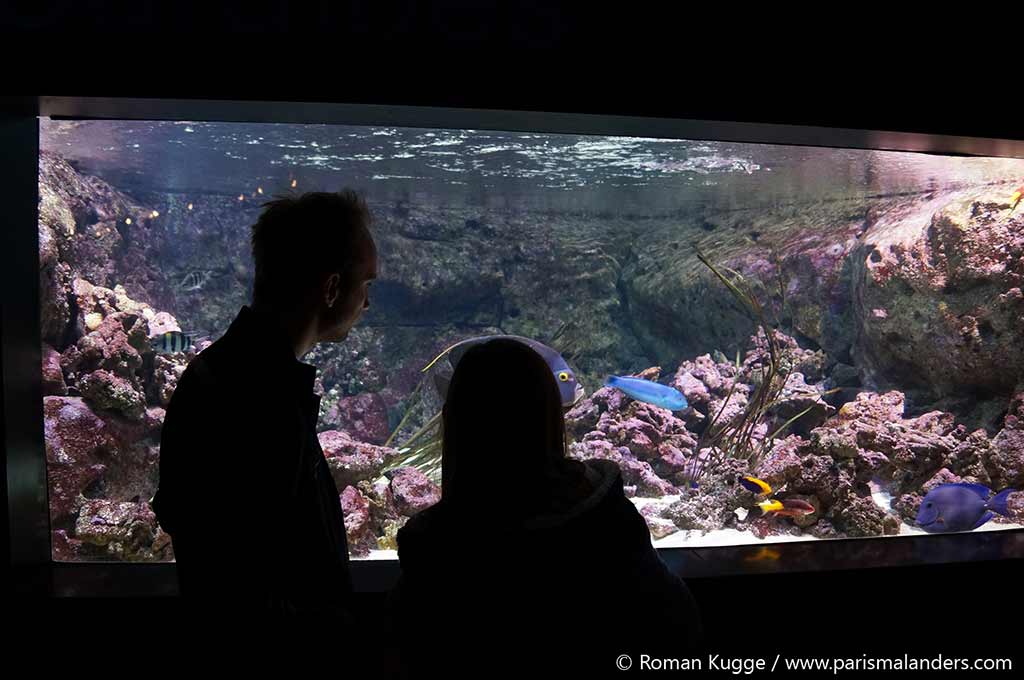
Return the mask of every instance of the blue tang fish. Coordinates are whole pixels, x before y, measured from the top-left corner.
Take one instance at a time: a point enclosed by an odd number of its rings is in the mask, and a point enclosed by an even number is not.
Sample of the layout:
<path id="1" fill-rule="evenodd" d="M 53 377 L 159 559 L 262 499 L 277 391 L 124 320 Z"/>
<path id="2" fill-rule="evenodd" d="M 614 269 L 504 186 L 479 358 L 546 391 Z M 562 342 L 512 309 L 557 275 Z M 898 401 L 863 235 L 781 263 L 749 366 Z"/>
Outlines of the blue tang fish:
<path id="1" fill-rule="evenodd" d="M 644 379 L 610 376 L 605 385 L 617 388 L 635 400 L 648 403 L 674 411 L 688 408 L 688 402 L 682 394 L 674 388 Z"/>
<path id="2" fill-rule="evenodd" d="M 435 383 L 442 398 L 446 397 L 451 376 L 462 357 L 469 348 L 488 341 L 498 339 L 510 339 L 523 343 L 539 354 L 549 366 L 558 385 L 563 407 L 570 408 L 584 396 L 584 391 L 575 374 L 560 353 L 550 347 L 530 338 L 512 335 L 492 335 L 472 337 L 459 342 L 443 351 L 423 369 L 424 373 L 447 355 L 449 366 L 435 374 Z"/>
<path id="3" fill-rule="evenodd" d="M 928 493 L 923 500 L 916 519 L 917 525 L 925 531 L 931 533 L 970 531 L 981 526 L 993 518 L 993 512 L 1008 516 L 1007 500 L 1010 494 L 1017 490 L 1009 488 L 990 498 L 992 491 L 984 485 L 965 483 L 951 483 L 940 485 Z"/>

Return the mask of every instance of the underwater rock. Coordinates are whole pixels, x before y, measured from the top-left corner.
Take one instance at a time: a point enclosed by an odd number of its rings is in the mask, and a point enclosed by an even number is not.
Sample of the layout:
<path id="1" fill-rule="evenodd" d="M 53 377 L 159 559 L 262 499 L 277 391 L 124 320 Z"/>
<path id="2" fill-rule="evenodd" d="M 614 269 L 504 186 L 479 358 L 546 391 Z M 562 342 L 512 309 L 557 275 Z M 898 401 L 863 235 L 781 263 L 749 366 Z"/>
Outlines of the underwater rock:
<path id="1" fill-rule="evenodd" d="M 161 311 L 155 313 L 152 318 L 147 318 L 147 336 L 151 338 L 169 332 L 181 332 L 182 330 L 176 318 L 168 312 Z"/>
<path id="2" fill-rule="evenodd" d="M 857 367 L 842 363 L 838 363 L 833 366 L 829 377 L 829 381 L 832 387 L 860 387 L 862 383 Z"/>
<path id="3" fill-rule="evenodd" d="M 159 479 L 159 434 L 148 433 L 145 423 L 131 422 L 115 414 L 97 414 L 104 420 L 112 439 L 112 447 L 103 477 L 96 486 L 93 497 L 125 502 L 148 501 L 155 494 Z"/>
<path id="4" fill-rule="evenodd" d="M 154 228 L 160 221 L 151 208 L 143 207 L 99 178 L 79 173 L 58 155 L 48 151 L 41 151 L 39 165 L 40 222 L 48 227 L 56 243 L 60 259 L 70 267 L 74 274 L 102 286 L 112 285 L 116 280 L 134 291 L 138 297 L 164 307 L 171 301 L 166 280 L 158 271 L 167 246 L 168 232 L 162 228 Z"/>
<path id="5" fill-rule="evenodd" d="M 1024 492 L 1010 493 L 1007 503 L 1008 509 L 1008 518 L 1013 522 L 1019 524 L 1024 524 Z"/>
<path id="6" fill-rule="evenodd" d="M 706 532 L 721 528 L 722 524 L 718 509 L 713 507 L 712 503 L 705 493 L 692 497 L 684 497 L 674 503 L 662 512 L 662 517 L 672 522 L 679 530 L 698 530 Z"/>
<path id="7" fill-rule="evenodd" d="M 819 426 L 810 432 L 810 440 L 815 452 L 821 455 L 828 455 L 837 458 L 846 458 L 850 459 L 857 458 L 861 451 L 857 445 L 856 433 L 848 430 L 842 431 Z"/>
<path id="8" fill-rule="evenodd" d="M 993 485 L 997 491 L 1009 487 L 1024 490 L 1024 383 L 1017 387 L 1004 420 L 1004 428 L 991 440 L 991 446 L 985 461 L 985 467 L 989 471 Z"/>
<path id="9" fill-rule="evenodd" d="M 441 489 L 417 469 L 409 467 L 395 469 L 391 474 L 391 480 L 388 489 L 388 494 L 393 503 L 395 508 L 401 515 L 410 517 L 427 508 L 437 503 L 441 497 Z"/>
<path id="10" fill-rule="evenodd" d="M 647 460 L 657 457 L 659 452 L 658 447 L 661 437 L 653 425 L 636 418 L 630 418 L 620 423 L 620 428 L 613 442 L 627 447 L 632 454 L 639 460 Z"/>
<path id="11" fill-rule="evenodd" d="M 890 474 L 892 469 L 890 461 L 884 454 L 877 452 L 858 449 L 857 455 L 854 459 L 855 469 L 855 478 L 858 484 L 867 484 L 872 481 L 879 480 L 883 480 Z"/>
<path id="12" fill-rule="evenodd" d="M 855 467 L 852 475 L 850 470 L 840 468 L 839 462 L 831 457 L 808 454 L 802 458 L 799 473 L 788 485 L 788 490 L 795 493 L 813 495 L 820 499 L 822 511 L 830 509 L 840 501 L 854 495 Z M 853 468 L 853 461 L 847 461 L 848 467 Z"/>
<path id="13" fill-rule="evenodd" d="M 570 444 L 570 455 L 580 460 L 596 458 L 611 460 L 618 465 L 623 475 L 624 487 L 632 487 L 630 494 L 645 497 L 656 497 L 674 493 L 675 487 L 670 480 L 684 470 L 696 444 L 696 439 L 687 431 L 686 424 L 672 412 L 646 403 L 634 401 L 615 388 L 603 387 L 576 405 L 566 416 L 567 427 L 579 441 Z M 657 377 L 658 368 L 653 368 L 642 374 L 652 378 Z"/>
<path id="14" fill-rule="evenodd" d="M 40 328 L 42 340 L 58 348 L 63 347 L 71 322 L 72 312 L 68 294 L 71 284 L 72 272 L 70 266 L 62 262 L 40 269 Z"/>
<path id="15" fill-rule="evenodd" d="M 987 432 L 983 429 L 978 429 L 966 436 L 954 449 L 949 458 L 948 464 L 953 473 L 961 477 L 970 478 L 970 481 L 989 486 L 993 484 L 986 465 L 991 459 L 991 444 Z"/>
<path id="16" fill-rule="evenodd" d="M 347 432 L 336 430 L 330 430 L 318 433 L 318 438 L 338 489 L 356 485 L 361 481 L 374 479 L 380 476 L 385 460 L 396 453 L 393 449 L 378 446 L 354 440 Z"/>
<path id="17" fill-rule="evenodd" d="M 798 373 L 804 376 L 805 380 L 811 383 L 818 383 L 824 379 L 832 364 L 832 362 L 823 350 L 802 350 L 798 353 L 790 352 L 790 359 L 793 363 L 792 369 L 794 373 Z"/>
<path id="18" fill-rule="evenodd" d="M 812 433 L 812 440 L 831 455 L 845 456 L 851 454 L 850 437 L 855 437 L 858 457 L 866 452 L 884 455 L 891 465 L 889 470 L 876 455 L 859 464 L 863 470 L 865 464 L 890 480 L 893 495 L 916 491 L 923 481 L 951 462 L 953 454 L 967 435 L 965 430 L 956 426 L 952 414 L 934 411 L 914 418 L 904 419 L 904 395 L 896 390 L 885 393 L 861 392 L 854 401 L 844 404 L 836 416 Z"/>
<path id="19" fill-rule="evenodd" d="M 670 495 L 675 492 L 675 487 L 669 482 L 664 480 L 657 475 L 649 463 L 637 460 L 626 446 L 617 446 L 606 440 L 591 440 L 570 444 L 569 456 L 579 460 L 601 459 L 609 460 L 617 464 L 623 477 L 623 485 L 634 487 L 633 493 L 627 496 L 656 497 Z"/>
<path id="20" fill-rule="evenodd" d="M 83 499 L 101 499 L 120 502 L 147 501 L 155 493 L 158 479 L 159 435 L 151 423 L 127 420 L 114 413 L 95 413 L 81 397 L 45 397 L 44 402 L 44 415 L 52 520 L 57 525 L 77 510 Z"/>
<path id="21" fill-rule="evenodd" d="M 658 447 L 657 456 L 652 458 L 648 461 L 657 475 L 664 479 L 672 479 L 674 475 L 686 471 L 689 465 L 689 459 L 684 452 L 669 442 L 662 442 Z"/>
<path id="22" fill-rule="evenodd" d="M 97 409 L 115 411 L 134 421 L 141 421 L 145 414 L 145 397 L 139 393 L 129 381 L 105 370 L 100 369 L 86 375 L 78 381 L 78 387 L 83 397 L 91 406 Z"/>
<path id="23" fill-rule="evenodd" d="M 66 203 L 58 200 L 49 190 L 49 186 L 40 186 L 38 230 L 40 267 L 42 269 L 54 266 L 58 261 L 60 254 L 58 234 L 63 235 L 73 234 L 75 228 L 74 217 Z"/>
<path id="24" fill-rule="evenodd" d="M 819 426 L 837 410 L 822 399 L 824 389 L 818 386 L 811 386 L 806 383 L 804 375 L 798 371 L 789 374 L 776 404 L 769 409 L 770 413 L 776 417 L 777 423 L 772 429 L 780 427 L 792 418 L 804 413 L 790 425 L 792 432 L 806 436 L 811 430 Z"/>
<path id="25" fill-rule="evenodd" d="M 781 488 L 784 483 L 798 478 L 802 470 L 802 459 L 810 450 L 806 441 L 795 435 L 790 435 L 784 439 L 776 441 L 756 470 L 753 471 L 754 476 L 764 481 L 774 488 Z"/>
<path id="26" fill-rule="evenodd" d="M 161 430 L 166 414 L 166 409 L 159 407 L 148 407 L 145 414 L 144 423 L 146 434 L 159 439 Z"/>
<path id="27" fill-rule="evenodd" d="M 674 379 L 678 382 L 677 390 L 689 383 L 691 391 L 696 388 L 683 377 L 689 374 L 689 377 L 698 381 L 705 386 L 705 391 L 722 396 L 729 391 L 725 384 L 725 380 L 719 367 L 709 353 L 697 357 L 692 361 L 684 361 L 680 366 Z M 700 404 L 701 390 L 695 390 L 694 395 Z M 726 363 L 721 366 L 728 366 Z"/>
<path id="28" fill-rule="evenodd" d="M 409 518 L 403 516 L 393 520 L 385 520 L 381 525 L 380 534 L 377 539 L 377 548 L 383 550 L 398 550 L 397 533 L 405 524 Z"/>
<path id="29" fill-rule="evenodd" d="M 341 494 L 341 503 L 343 512 L 349 551 L 352 556 L 361 557 L 368 555 L 370 550 L 377 547 L 377 539 L 372 529 L 369 500 L 355 487 L 348 485 Z"/>
<path id="30" fill-rule="evenodd" d="M 113 441 L 104 421 L 91 411 L 80 397 L 44 397 L 44 427 L 51 523 L 59 526 L 62 520 L 78 512 L 83 492 L 103 477 L 106 468 L 105 460 L 114 448 Z"/>
<path id="31" fill-rule="evenodd" d="M 370 529 L 376 537 L 378 547 L 382 549 L 389 549 L 381 543 L 389 540 L 389 526 L 392 533 L 390 538 L 394 540 L 394 533 L 398 531 L 394 524 L 401 526 L 407 518 L 401 515 L 395 506 L 394 500 L 389 491 L 390 481 L 385 477 L 381 477 L 372 482 L 364 480 L 358 483 L 356 487 L 368 502 Z M 390 549 L 396 549 L 395 545 Z"/>
<path id="32" fill-rule="evenodd" d="M 714 215 L 717 226 L 713 239 L 702 239 L 701 247 L 711 262 L 739 272 L 753 286 L 769 318 L 782 317 L 833 356 L 839 356 L 852 342 L 848 256 L 857 244 L 869 206 L 880 201 L 847 201 L 795 211 L 787 210 L 728 211 Z M 625 268 L 620 286 L 628 297 L 633 326 L 644 336 L 644 345 L 655 348 L 654 360 L 667 362 L 676 351 L 688 356 L 716 346 L 731 356 L 755 329 L 755 324 L 727 290 L 697 258 L 694 249 L 668 247 L 679 239 L 680 227 L 698 230 L 706 217 L 700 216 L 694 225 L 673 224 L 670 228 L 645 230 L 644 247 L 637 249 L 637 266 Z"/>
<path id="33" fill-rule="evenodd" d="M 825 519 L 819 519 L 810 529 L 811 536 L 821 539 L 826 539 L 841 538 L 845 537 L 841 533 L 837 531 L 832 523 Z"/>
<path id="34" fill-rule="evenodd" d="M 44 396 L 56 395 L 61 396 L 67 395 L 68 393 L 60 363 L 61 355 L 48 344 L 43 344 L 42 349 L 42 388 Z"/>
<path id="35" fill-rule="evenodd" d="M 655 516 L 643 515 L 653 539 L 657 540 L 676 533 L 680 530 L 672 520 Z"/>
<path id="36" fill-rule="evenodd" d="M 683 394 L 689 404 L 694 408 L 705 407 L 701 409 L 706 411 L 711 398 L 711 395 L 705 383 L 697 378 L 689 371 L 680 369 L 673 380 L 672 385 Z"/>
<path id="37" fill-rule="evenodd" d="M 916 493 L 907 493 L 892 499 L 890 503 L 892 510 L 896 512 L 897 516 L 905 522 L 914 525 L 924 494 Z"/>
<path id="38" fill-rule="evenodd" d="M 601 406 L 591 398 L 584 398 L 565 414 L 566 425 L 572 437 L 582 438 L 595 429 L 602 412 Z"/>
<path id="39" fill-rule="evenodd" d="M 1024 300 L 1013 292 L 1024 283 L 1024 212 L 1007 217 L 1006 188 L 996 185 L 945 195 L 931 201 L 921 200 L 880 215 L 866 235 L 854 261 L 854 279 L 859 340 L 853 356 L 878 384 L 897 384 L 926 391 L 935 399 L 968 391 L 978 394 L 1008 395 L 1024 374 Z"/>
<path id="40" fill-rule="evenodd" d="M 66 530 L 61 529 L 51 532 L 51 557 L 54 561 L 63 562 L 74 562 L 83 560 L 82 549 L 83 542 L 69 536 Z"/>
<path id="41" fill-rule="evenodd" d="M 147 396 L 150 401 L 164 407 L 169 404 L 177 385 L 178 381 L 185 371 L 187 364 L 181 360 L 164 354 L 154 353 L 152 360 L 152 369 L 147 384 Z"/>
<path id="42" fill-rule="evenodd" d="M 355 396 L 342 398 L 328 412 L 323 420 L 324 425 L 348 432 L 354 439 L 374 444 L 383 444 L 389 436 L 387 405 L 382 397 L 375 393 L 364 393 Z"/>
<path id="43" fill-rule="evenodd" d="M 923 497 L 942 484 L 946 484 L 959 483 L 963 481 L 960 477 L 956 475 L 944 467 L 922 485 L 919 493 Z"/>
<path id="44" fill-rule="evenodd" d="M 133 314 L 116 312 L 102 320 L 96 330 L 80 338 L 76 344 L 67 348 L 62 355 L 61 367 L 69 382 L 81 389 L 84 378 L 92 372 L 102 370 L 124 381 L 132 391 L 141 395 L 144 391 L 142 375 L 143 358 L 141 353 L 147 345 L 146 324 L 142 318 Z"/>
<path id="45" fill-rule="evenodd" d="M 837 526 L 849 537 L 875 537 L 885 535 L 895 535 L 899 533 L 899 520 L 878 507 L 870 497 L 850 497 L 842 509 L 832 515 Z"/>
<path id="46" fill-rule="evenodd" d="M 739 377 L 750 382 L 758 382 L 757 376 L 771 364 L 770 346 L 764 329 L 759 327 L 749 340 L 750 348 L 744 356 L 741 364 Z M 808 355 L 813 356 L 813 352 L 801 348 L 795 339 L 779 330 L 775 329 L 773 335 L 778 353 L 778 362 L 791 366 L 803 359 Z"/>
<path id="47" fill-rule="evenodd" d="M 122 503 L 105 500 L 87 500 L 82 505 L 76 525 L 76 539 L 82 542 L 83 547 L 101 548 L 100 554 L 107 558 L 122 561 L 154 561 L 153 548 L 159 530 L 155 514 L 147 503 Z"/>
<path id="48" fill-rule="evenodd" d="M 746 385 L 740 384 L 731 395 L 727 395 L 721 398 L 714 398 L 709 402 L 707 415 L 709 424 L 714 419 L 716 429 L 734 421 L 745 412 L 749 402 Z"/>

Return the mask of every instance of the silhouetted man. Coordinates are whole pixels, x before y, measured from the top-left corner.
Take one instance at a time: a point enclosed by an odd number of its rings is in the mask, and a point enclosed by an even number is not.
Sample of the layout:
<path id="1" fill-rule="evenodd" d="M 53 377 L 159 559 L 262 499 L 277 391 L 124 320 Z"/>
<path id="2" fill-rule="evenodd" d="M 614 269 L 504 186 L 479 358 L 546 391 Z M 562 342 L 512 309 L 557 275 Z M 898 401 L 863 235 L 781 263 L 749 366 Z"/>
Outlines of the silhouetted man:
<path id="1" fill-rule="evenodd" d="M 182 375 L 167 410 L 162 432 L 159 489 L 153 503 L 159 522 L 172 538 L 182 596 L 198 606 L 205 622 L 259 622 L 269 615 L 337 623 L 345 619 L 351 592 L 346 536 L 339 496 L 316 435 L 320 398 L 313 391 L 316 368 L 299 360 L 318 342 L 342 342 L 368 305 L 368 286 L 376 275 L 376 249 L 368 227 L 371 216 L 363 199 L 349 190 L 336 193 L 312 193 L 270 202 L 253 227 L 251 239 L 255 270 L 252 307 L 243 306 L 223 337 L 198 354 Z"/>

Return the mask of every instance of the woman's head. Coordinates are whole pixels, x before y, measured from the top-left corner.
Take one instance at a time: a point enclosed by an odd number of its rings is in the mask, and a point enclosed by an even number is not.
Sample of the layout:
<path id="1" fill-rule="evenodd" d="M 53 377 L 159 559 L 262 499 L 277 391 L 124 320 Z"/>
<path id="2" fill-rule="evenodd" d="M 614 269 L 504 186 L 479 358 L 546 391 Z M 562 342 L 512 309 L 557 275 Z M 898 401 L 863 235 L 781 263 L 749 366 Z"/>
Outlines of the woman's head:
<path id="1" fill-rule="evenodd" d="M 461 357 L 452 377 L 443 411 L 443 495 L 447 502 L 467 502 L 514 493 L 524 497 L 540 493 L 545 481 L 565 460 L 565 432 L 561 395 L 550 368 L 537 353 L 525 344 L 509 339 L 497 339 L 472 347 Z"/>

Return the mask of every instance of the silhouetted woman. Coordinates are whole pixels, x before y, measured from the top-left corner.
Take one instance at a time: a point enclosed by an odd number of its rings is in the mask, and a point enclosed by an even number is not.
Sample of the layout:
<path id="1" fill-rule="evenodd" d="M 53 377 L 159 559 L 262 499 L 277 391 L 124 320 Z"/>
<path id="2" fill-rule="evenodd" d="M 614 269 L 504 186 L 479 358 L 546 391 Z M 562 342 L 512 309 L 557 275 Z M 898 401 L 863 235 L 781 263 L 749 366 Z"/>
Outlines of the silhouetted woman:
<path id="1" fill-rule="evenodd" d="M 545 361 L 525 344 L 501 338 L 468 349 L 453 374 L 443 412 L 442 501 L 412 518 L 397 534 L 402 577 L 391 598 L 395 641 L 404 648 L 405 666 L 413 670 L 484 662 L 488 671 L 519 669 L 550 670 L 553 663 L 572 669 L 595 667 L 613 672 L 617 656 L 631 652 L 683 654 L 697 646 L 701 628 L 692 598 L 681 580 L 669 572 L 652 547 L 646 522 L 624 495 L 622 477 L 615 463 L 598 460 L 581 462 L 566 458 L 563 410 L 556 380 Z"/>

